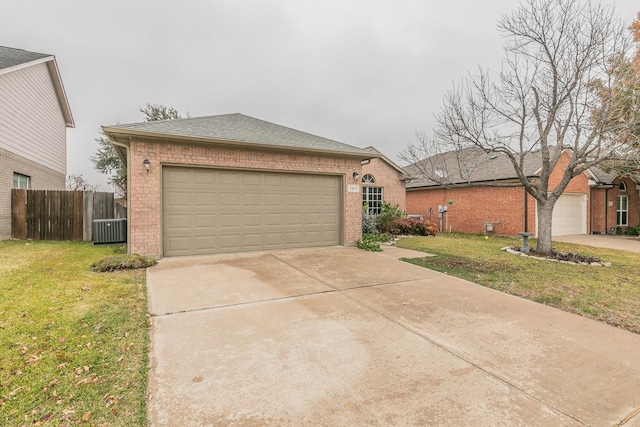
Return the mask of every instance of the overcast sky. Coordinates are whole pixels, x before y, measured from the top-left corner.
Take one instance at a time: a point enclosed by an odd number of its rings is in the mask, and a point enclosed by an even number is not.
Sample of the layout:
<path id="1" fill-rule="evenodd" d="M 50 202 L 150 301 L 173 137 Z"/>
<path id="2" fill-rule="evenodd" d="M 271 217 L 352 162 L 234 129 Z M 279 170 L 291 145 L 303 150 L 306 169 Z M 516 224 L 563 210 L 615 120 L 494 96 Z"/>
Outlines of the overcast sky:
<path id="1" fill-rule="evenodd" d="M 373 145 L 393 160 L 406 145 L 415 141 L 415 131 L 430 132 L 445 91 L 479 66 L 498 72 L 503 43 L 496 29 L 497 20 L 519 4 L 513 0 L 203 0 L 163 1 L 120 0 L 98 1 L 75 0 L 3 0 L 0 21 L 0 45 L 55 55 L 77 128 L 68 130 L 68 173 L 80 173 L 91 183 L 107 190 L 105 178 L 94 170 L 90 158 L 97 149 L 98 126 L 143 121 L 138 109 L 148 102 L 175 107 L 183 116 L 188 113 L 193 117 L 237 112 L 359 147 Z M 629 24 L 640 9 L 636 0 L 603 0 L 615 4 L 620 18 Z"/>

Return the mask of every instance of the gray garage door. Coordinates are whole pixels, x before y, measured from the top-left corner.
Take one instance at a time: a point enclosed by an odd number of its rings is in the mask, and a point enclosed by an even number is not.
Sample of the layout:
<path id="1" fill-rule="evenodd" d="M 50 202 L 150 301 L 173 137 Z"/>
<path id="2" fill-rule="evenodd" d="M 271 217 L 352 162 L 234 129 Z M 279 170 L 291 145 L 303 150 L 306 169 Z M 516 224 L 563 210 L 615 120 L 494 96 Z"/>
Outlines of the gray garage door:
<path id="1" fill-rule="evenodd" d="M 165 256 L 187 255 L 335 245 L 340 244 L 341 205 L 341 178 L 336 176 L 180 167 L 163 167 L 163 251 Z"/>

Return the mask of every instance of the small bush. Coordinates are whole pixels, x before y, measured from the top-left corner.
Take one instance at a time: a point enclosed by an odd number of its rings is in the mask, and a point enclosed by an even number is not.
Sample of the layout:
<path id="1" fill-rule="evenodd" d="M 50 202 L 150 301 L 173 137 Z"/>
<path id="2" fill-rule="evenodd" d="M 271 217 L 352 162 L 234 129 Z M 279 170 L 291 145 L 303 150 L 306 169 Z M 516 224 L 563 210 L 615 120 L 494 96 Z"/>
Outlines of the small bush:
<path id="1" fill-rule="evenodd" d="M 387 242 L 390 240 L 389 236 L 388 236 L 384 234 L 375 234 L 363 233 L 363 240 L 366 240 L 378 242 Z"/>
<path id="2" fill-rule="evenodd" d="M 361 249 L 368 251 L 377 252 L 381 252 L 382 250 L 380 247 L 380 242 L 375 241 L 371 240 L 367 240 L 363 238 L 363 240 L 359 240 L 356 242 L 356 246 Z"/>
<path id="3" fill-rule="evenodd" d="M 146 268 L 154 265 L 157 263 L 154 259 L 136 254 L 131 255 L 120 255 L 107 257 L 95 262 L 91 266 L 93 271 L 98 272 L 108 272 L 120 270 L 131 269 Z"/>
<path id="4" fill-rule="evenodd" d="M 427 221 L 423 221 L 415 218 L 401 218 L 394 221 L 390 227 L 393 234 L 402 235 L 434 236 L 437 234 L 437 229 L 435 225 Z"/>
<path id="5" fill-rule="evenodd" d="M 377 223 L 377 219 L 375 214 L 369 213 L 367 205 L 363 206 L 362 219 L 362 230 L 363 234 L 378 234 Z"/>
<path id="6" fill-rule="evenodd" d="M 637 236 L 640 235 L 640 225 L 639 225 L 635 227 L 628 227 L 625 233 L 627 235 L 633 236 Z"/>
<path id="7" fill-rule="evenodd" d="M 387 233 L 391 232 L 391 228 L 394 222 L 399 219 L 406 217 L 406 213 L 397 206 L 392 206 L 387 203 L 383 203 L 381 211 L 377 216 L 377 227 L 380 233 Z"/>

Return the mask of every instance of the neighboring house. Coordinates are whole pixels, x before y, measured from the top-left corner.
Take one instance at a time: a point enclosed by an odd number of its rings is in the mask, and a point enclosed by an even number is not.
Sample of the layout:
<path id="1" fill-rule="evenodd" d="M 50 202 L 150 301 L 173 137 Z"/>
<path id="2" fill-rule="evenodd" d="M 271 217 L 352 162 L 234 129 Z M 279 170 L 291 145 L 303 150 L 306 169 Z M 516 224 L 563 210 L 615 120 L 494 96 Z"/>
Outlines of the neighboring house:
<path id="1" fill-rule="evenodd" d="M 362 162 L 380 156 L 366 150 L 239 114 L 224 115 L 109 126 L 103 126 L 103 130 L 128 168 L 128 239 L 130 252 L 156 257 L 336 245 L 349 245 L 361 238 L 361 196 L 359 179 L 362 175 Z"/>
<path id="2" fill-rule="evenodd" d="M 385 156 L 373 147 L 367 147 L 364 149 L 381 157 L 371 159 L 363 163 L 361 180 L 362 186 L 362 197 L 363 205 L 367 205 L 370 213 L 379 214 L 383 203 L 387 203 L 393 206 L 397 206 L 402 210 L 406 210 L 406 171 Z"/>
<path id="3" fill-rule="evenodd" d="M 469 148 L 457 153 L 451 152 L 442 154 L 405 168 L 415 176 L 423 176 L 407 183 L 407 210 L 412 213 L 420 214 L 448 231 L 516 236 L 518 232 L 527 231 L 537 235 L 537 221 L 536 200 L 526 192 L 516 175 L 509 159 L 504 155 L 493 153 L 487 154 L 478 149 Z M 620 227 L 625 231 L 628 226 L 635 227 L 640 221 L 639 186 L 630 178 L 618 178 L 613 174 L 608 174 L 596 168 L 591 168 L 572 179 L 554 207 L 552 226 L 552 236 L 594 233 L 605 233 Z M 532 152 L 525 157 L 524 175 L 532 180 L 537 179 L 541 163 L 540 152 Z M 549 187 L 552 191 L 558 183 L 570 156 L 564 152 L 550 178 Z M 420 169 L 426 170 L 434 180 L 425 178 Z M 444 208 L 446 212 L 438 214 Z"/>
<path id="4" fill-rule="evenodd" d="M 64 190 L 66 173 L 66 127 L 74 127 L 74 122 L 54 56 L 17 49 L 0 46 L 0 240 L 11 238 L 11 188 L 42 189 L 51 189 Z"/>

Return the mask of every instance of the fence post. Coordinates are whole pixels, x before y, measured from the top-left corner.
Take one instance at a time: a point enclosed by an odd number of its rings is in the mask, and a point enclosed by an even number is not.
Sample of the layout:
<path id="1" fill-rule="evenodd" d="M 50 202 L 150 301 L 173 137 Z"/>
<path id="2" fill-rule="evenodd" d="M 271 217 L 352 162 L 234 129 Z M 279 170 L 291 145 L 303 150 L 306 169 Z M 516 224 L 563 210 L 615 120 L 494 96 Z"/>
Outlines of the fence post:
<path id="1" fill-rule="evenodd" d="M 27 194 L 25 189 L 12 189 L 11 198 L 11 237 L 15 239 L 19 239 L 23 240 L 26 239 L 27 227 L 26 220 Z"/>
<path id="2" fill-rule="evenodd" d="M 83 241 L 92 241 L 93 238 L 92 233 L 92 222 L 94 218 L 94 197 L 95 193 L 90 191 L 85 191 L 84 193 L 83 208 L 84 212 L 83 229 Z"/>

